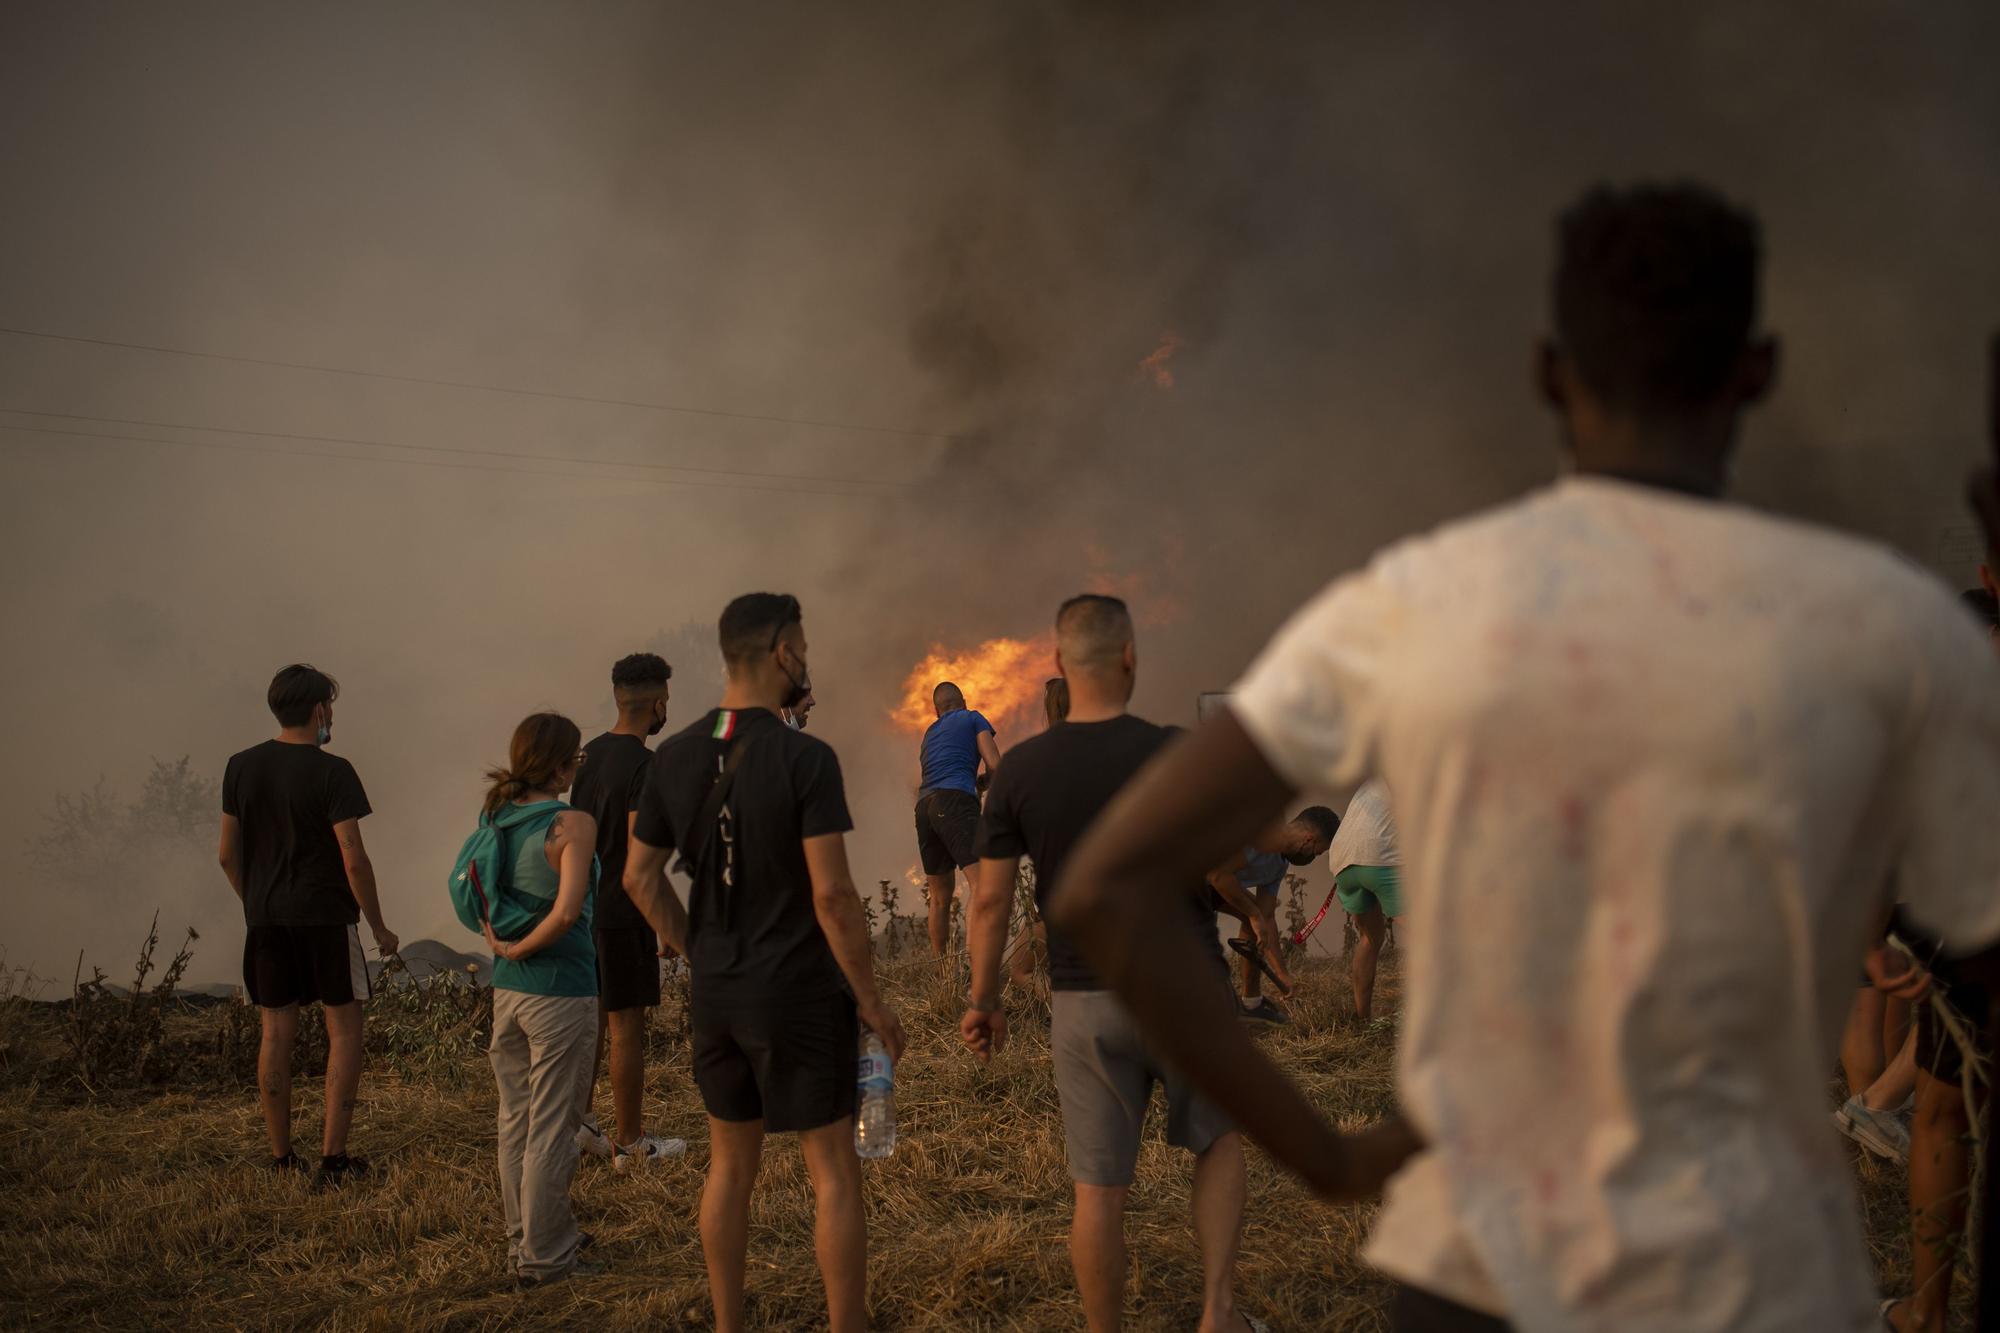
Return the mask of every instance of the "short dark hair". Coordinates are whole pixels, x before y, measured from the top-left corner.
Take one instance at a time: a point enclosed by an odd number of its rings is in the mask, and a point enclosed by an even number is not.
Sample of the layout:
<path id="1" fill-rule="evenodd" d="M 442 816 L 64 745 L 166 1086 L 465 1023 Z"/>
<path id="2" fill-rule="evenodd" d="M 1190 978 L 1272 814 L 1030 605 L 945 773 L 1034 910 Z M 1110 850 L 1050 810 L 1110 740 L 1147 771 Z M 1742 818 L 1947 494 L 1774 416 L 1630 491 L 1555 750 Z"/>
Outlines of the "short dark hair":
<path id="1" fill-rule="evenodd" d="M 719 643 L 725 662 L 734 665 L 745 664 L 772 650 L 786 626 L 803 622 L 800 601 L 792 595 L 757 592 L 739 596 L 727 605 L 719 620 Z"/>
<path id="2" fill-rule="evenodd" d="M 1059 608 L 1055 622 L 1057 642 L 1067 666 L 1083 669 L 1092 669 L 1106 665 L 1115 660 L 1135 633 L 1128 606 L 1123 600 L 1106 594 L 1084 593 L 1067 599 Z"/>
<path id="3" fill-rule="evenodd" d="M 1295 822 L 1305 823 L 1330 842 L 1337 834 L 1340 823 L 1340 817 L 1328 807 L 1316 805 L 1302 809 L 1294 818 Z"/>
<path id="4" fill-rule="evenodd" d="M 281 726 L 294 727 L 307 725 L 316 706 L 330 703 L 338 697 L 339 685 L 333 677 L 307 664 L 293 664 L 280 669 L 273 678 L 267 691 L 267 705 Z"/>
<path id="5" fill-rule="evenodd" d="M 1709 402 L 1723 389 L 1750 336 L 1757 315 L 1761 241 L 1758 220 L 1701 185 L 1678 183 L 1593 188 L 1560 216 L 1553 300 L 1557 337 L 1587 386 L 1610 407 L 1646 415 L 1669 415 Z"/>
<path id="6" fill-rule="evenodd" d="M 967 705 L 961 688 L 951 681 L 943 681 L 934 686 L 932 697 L 934 709 L 954 711 Z"/>
<path id="7" fill-rule="evenodd" d="M 649 652 L 629 654 L 615 663 L 611 672 L 611 683 L 615 689 L 654 687 L 664 684 L 672 678 L 672 668 L 661 656 Z"/>
<path id="8" fill-rule="evenodd" d="M 2000 628 L 2000 599 L 1996 599 L 1995 594 L 1984 588 L 1974 588 L 1961 593 L 1961 601 L 1986 629 Z"/>

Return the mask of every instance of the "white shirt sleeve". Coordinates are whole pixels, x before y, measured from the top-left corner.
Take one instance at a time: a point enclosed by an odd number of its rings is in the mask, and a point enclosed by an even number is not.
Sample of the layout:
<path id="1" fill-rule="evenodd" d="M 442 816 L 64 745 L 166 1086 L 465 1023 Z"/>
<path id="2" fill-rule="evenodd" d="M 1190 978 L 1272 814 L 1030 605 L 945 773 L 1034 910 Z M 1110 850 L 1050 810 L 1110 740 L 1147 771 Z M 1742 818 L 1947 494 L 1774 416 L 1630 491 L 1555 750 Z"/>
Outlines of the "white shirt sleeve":
<path id="1" fill-rule="evenodd" d="M 1349 793 L 1374 771 L 1379 723 L 1379 683 L 1384 677 L 1383 660 L 1395 633 L 1394 603 L 1376 567 L 1336 581 L 1292 617 L 1256 659 L 1236 688 L 1228 705 L 1274 771 L 1296 788 Z"/>
<path id="2" fill-rule="evenodd" d="M 1916 717 L 1901 783 L 1905 831 L 1896 866 L 1896 888 L 1916 922 L 1939 935 L 1955 952 L 1981 948 L 2000 940 L 2000 665 L 1987 638 L 1972 628 L 1954 605 L 1948 623 L 1925 635 L 1922 671 L 1915 697 Z"/>

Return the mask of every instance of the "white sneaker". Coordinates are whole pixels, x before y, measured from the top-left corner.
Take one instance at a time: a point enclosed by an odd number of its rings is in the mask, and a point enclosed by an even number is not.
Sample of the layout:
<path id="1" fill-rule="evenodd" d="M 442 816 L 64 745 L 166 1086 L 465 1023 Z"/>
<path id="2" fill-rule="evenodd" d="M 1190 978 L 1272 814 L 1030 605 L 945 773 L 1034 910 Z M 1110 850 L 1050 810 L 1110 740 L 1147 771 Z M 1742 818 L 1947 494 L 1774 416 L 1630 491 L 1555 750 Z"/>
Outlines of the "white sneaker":
<path id="1" fill-rule="evenodd" d="M 579 1126 L 575 1137 L 578 1148 L 584 1153 L 601 1158 L 613 1157 L 613 1143 L 602 1131 L 594 1117 L 585 1121 Z"/>
<path id="2" fill-rule="evenodd" d="M 685 1140 L 677 1138 L 662 1138 L 651 1135 L 643 1135 L 633 1145 L 613 1145 L 613 1165 L 615 1170 L 622 1172 L 635 1165 L 649 1165 L 666 1159 L 677 1158 L 685 1154 L 687 1147 Z"/>

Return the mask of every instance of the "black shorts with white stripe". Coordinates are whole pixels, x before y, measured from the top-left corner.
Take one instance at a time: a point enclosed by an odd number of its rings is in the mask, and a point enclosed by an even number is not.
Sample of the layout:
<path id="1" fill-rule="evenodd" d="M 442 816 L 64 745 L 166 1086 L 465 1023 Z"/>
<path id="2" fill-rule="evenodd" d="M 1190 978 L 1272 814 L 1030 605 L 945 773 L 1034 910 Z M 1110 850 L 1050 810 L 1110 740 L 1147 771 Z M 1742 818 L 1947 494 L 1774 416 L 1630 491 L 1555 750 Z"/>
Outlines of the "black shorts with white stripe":
<path id="1" fill-rule="evenodd" d="M 246 934 L 244 957 L 244 984 L 250 1000 L 261 1007 L 276 1008 L 317 1001 L 332 1007 L 370 998 L 370 978 L 356 925 L 250 925 Z"/>

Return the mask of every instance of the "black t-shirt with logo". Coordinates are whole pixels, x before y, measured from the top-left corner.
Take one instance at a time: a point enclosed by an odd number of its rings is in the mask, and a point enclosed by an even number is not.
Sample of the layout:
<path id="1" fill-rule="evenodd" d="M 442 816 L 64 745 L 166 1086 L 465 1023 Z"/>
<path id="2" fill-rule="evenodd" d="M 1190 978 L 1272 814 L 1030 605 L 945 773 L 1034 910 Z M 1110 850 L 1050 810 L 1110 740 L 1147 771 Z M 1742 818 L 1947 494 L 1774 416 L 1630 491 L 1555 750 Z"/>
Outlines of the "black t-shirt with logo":
<path id="1" fill-rule="evenodd" d="M 588 743 L 570 797 L 570 805 L 591 814 L 597 825 L 596 851 L 601 865 L 593 923 L 596 930 L 640 928 L 649 925 L 622 886 L 628 843 L 628 816 L 643 783 L 643 777 L 652 753 L 641 737 L 607 731 Z"/>
<path id="2" fill-rule="evenodd" d="M 824 741 L 788 727 L 770 710 L 715 710 L 661 744 L 652 756 L 636 808 L 635 836 L 654 847 L 690 852 L 696 840 L 694 826 L 729 752 L 740 740 L 743 746 L 727 801 L 730 838 L 726 845 L 711 828 L 702 866 L 689 891 L 689 946 L 692 992 L 697 1003 L 821 999 L 837 993 L 845 983 L 815 915 L 803 840 L 852 830 L 838 758 Z M 726 852 L 733 858 L 729 885 L 721 881 Z"/>
<path id="3" fill-rule="evenodd" d="M 359 914 L 333 828 L 334 824 L 367 816 L 371 810 L 361 783 L 351 763 L 314 745 L 270 740 L 230 757 L 222 784 L 223 811 L 239 820 L 242 838 L 245 919 L 248 925 L 340 925 L 357 923 Z"/>
<path id="4" fill-rule="evenodd" d="M 1004 859 L 1027 855 L 1035 865 L 1037 906 L 1043 908 L 1073 847 L 1111 799 L 1177 731 L 1128 714 L 1098 722 L 1068 721 L 1009 749 L 992 780 L 980 826 L 977 849 L 980 858 Z M 1201 879 L 1180 886 L 1162 885 L 1159 908 L 1165 925 L 1196 928 L 1206 950 L 1222 965 L 1212 894 Z M 1057 990 L 1103 990 L 1103 985 L 1068 938 L 1052 925 L 1047 926 L 1051 987 Z"/>

